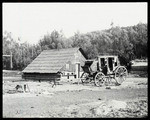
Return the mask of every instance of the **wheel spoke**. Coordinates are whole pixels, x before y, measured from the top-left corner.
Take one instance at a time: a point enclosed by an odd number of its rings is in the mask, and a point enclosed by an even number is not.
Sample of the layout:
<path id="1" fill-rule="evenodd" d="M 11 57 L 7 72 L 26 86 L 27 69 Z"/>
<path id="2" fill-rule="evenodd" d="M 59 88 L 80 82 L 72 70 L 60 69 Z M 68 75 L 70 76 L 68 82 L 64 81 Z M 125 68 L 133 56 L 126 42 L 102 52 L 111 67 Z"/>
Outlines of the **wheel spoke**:
<path id="1" fill-rule="evenodd" d="M 95 79 L 95 85 L 98 86 L 102 86 L 105 82 L 105 75 L 102 73 L 100 72 L 96 74 Z"/>
<path id="2" fill-rule="evenodd" d="M 120 84 L 125 80 L 127 75 L 127 71 L 125 67 L 122 66 L 120 67 L 116 70 L 115 75 L 116 82 Z"/>
<path id="3" fill-rule="evenodd" d="M 89 74 L 87 73 L 83 73 L 81 77 L 81 79 L 82 83 L 89 82 L 90 78 L 89 80 Z"/>

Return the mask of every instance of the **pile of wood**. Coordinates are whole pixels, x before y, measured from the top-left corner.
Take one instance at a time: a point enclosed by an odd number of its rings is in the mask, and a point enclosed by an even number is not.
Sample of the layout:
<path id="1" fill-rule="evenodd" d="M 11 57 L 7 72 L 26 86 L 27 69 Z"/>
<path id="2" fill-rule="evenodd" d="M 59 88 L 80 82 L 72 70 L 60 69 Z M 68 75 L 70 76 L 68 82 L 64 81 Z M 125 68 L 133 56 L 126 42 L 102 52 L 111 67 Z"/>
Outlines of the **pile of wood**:
<path id="1" fill-rule="evenodd" d="M 134 71 L 147 71 L 148 63 L 146 60 L 134 60 L 132 61 L 131 70 Z"/>

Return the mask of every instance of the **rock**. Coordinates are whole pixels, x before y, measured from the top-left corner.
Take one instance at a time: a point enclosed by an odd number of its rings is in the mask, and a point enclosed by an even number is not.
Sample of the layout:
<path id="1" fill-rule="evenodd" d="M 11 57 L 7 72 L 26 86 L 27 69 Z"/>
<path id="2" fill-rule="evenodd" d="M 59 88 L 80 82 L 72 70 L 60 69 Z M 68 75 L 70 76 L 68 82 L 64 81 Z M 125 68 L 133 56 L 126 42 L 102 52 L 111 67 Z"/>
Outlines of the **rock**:
<path id="1" fill-rule="evenodd" d="M 66 108 L 67 112 L 68 113 L 72 114 L 76 113 L 79 109 L 79 106 L 75 105 L 71 105 Z"/>
<path id="2" fill-rule="evenodd" d="M 107 100 L 109 101 L 105 101 L 101 103 L 98 107 L 92 109 L 92 113 L 99 116 L 100 115 L 109 115 L 107 114 L 111 113 L 111 111 L 116 110 L 123 109 L 127 107 L 127 103 L 123 101 L 113 100 Z M 117 114 L 116 111 L 115 113 Z"/>
<path id="3" fill-rule="evenodd" d="M 96 108 L 95 109 L 94 111 L 95 115 L 106 115 L 112 110 L 108 107 L 106 106 L 108 105 L 103 104 L 98 107 Z"/>
<path id="4" fill-rule="evenodd" d="M 112 100 L 108 102 L 108 106 L 113 108 L 114 109 L 121 109 L 119 108 L 123 109 L 127 107 L 127 103 L 123 101 L 113 100 Z"/>
<path id="5" fill-rule="evenodd" d="M 42 94 L 51 94 L 47 91 L 43 91 L 45 92 L 42 92 Z"/>

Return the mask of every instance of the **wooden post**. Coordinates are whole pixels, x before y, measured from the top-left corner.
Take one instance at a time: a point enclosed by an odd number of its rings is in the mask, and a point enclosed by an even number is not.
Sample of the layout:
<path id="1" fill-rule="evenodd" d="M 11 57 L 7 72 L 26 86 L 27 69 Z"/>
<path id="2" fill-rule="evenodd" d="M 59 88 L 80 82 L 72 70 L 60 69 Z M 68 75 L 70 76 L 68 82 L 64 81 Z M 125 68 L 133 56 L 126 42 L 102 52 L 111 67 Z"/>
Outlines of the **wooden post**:
<path id="1" fill-rule="evenodd" d="M 98 67 L 100 68 L 98 68 L 101 72 L 101 59 L 102 58 L 98 57 Z"/>
<path id="2" fill-rule="evenodd" d="M 69 73 L 67 73 L 67 79 L 69 79 Z"/>
<path id="3" fill-rule="evenodd" d="M 9 53 L 11 53 L 10 58 L 10 63 L 11 71 L 13 67 L 12 64 L 12 52 Z"/>
<path id="4" fill-rule="evenodd" d="M 76 79 L 78 80 L 78 84 L 79 86 L 80 74 L 80 62 L 76 62 Z"/>

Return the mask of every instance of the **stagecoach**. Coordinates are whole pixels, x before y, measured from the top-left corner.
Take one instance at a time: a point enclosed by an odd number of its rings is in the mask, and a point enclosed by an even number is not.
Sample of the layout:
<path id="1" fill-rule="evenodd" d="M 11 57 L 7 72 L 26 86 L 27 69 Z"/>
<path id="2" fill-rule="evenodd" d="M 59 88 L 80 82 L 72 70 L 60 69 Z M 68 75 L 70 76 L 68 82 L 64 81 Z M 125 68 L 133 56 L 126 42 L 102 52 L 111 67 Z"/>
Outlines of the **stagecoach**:
<path id="1" fill-rule="evenodd" d="M 85 61 L 85 62 L 84 66 L 81 66 L 84 72 L 83 73 L 81 76 L 81 79 L 82 83 L 89 82 L 93 81 L 93 79 L 96 86 L 100 86 L 107 85 L 111 83 L 112 79 L 114 79 L 116 83 L 116 85 L 121 85 L 121 83 L 125 80 L 126 80 L 127 75 L 128 73 L 126 67 L 120 65 L 120 62 L 117 55 L 101 54 L 103 55 L 97 56 L 97 58 L 93 60 L 89 60 Z"/>

